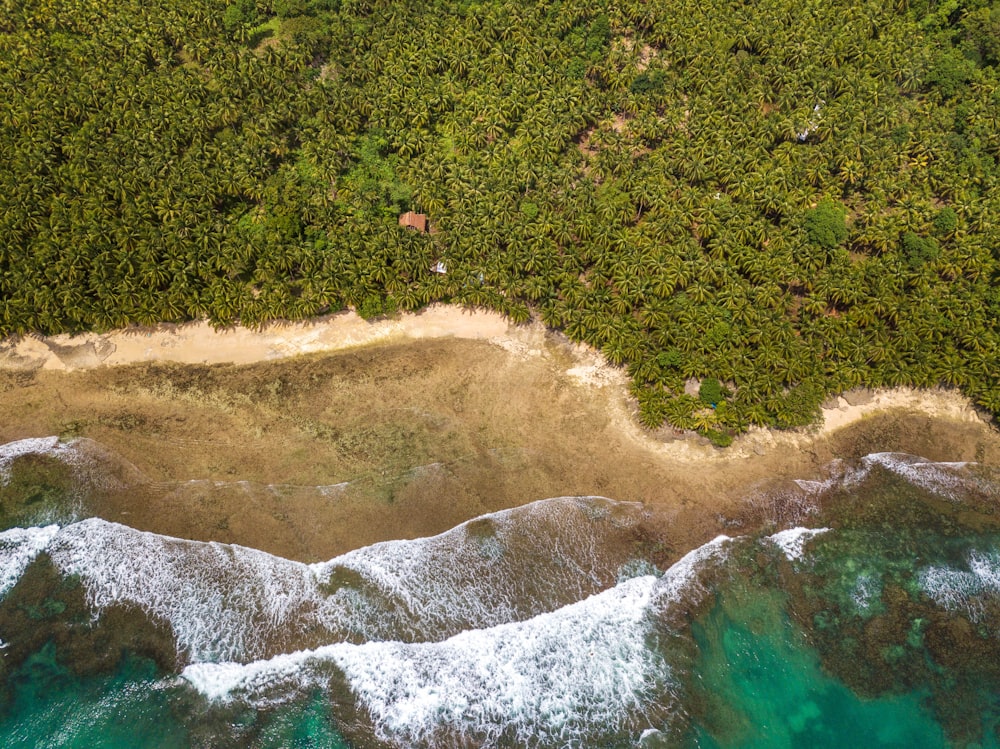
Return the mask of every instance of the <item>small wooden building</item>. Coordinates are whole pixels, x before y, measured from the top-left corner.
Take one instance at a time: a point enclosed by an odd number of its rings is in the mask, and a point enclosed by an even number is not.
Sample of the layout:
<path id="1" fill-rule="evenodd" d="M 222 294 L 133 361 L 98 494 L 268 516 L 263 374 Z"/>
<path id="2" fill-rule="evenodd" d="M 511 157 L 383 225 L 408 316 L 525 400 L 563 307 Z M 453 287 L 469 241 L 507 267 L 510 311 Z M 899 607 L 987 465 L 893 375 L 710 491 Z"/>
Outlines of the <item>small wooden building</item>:
<path id="1" fill-rule="evenodd" d="M 399 217 L 399 226 L 406 228 L 413 229 L 421 233 L 427 232 L 427 215 L 410 211 L 403 214 Z"/>

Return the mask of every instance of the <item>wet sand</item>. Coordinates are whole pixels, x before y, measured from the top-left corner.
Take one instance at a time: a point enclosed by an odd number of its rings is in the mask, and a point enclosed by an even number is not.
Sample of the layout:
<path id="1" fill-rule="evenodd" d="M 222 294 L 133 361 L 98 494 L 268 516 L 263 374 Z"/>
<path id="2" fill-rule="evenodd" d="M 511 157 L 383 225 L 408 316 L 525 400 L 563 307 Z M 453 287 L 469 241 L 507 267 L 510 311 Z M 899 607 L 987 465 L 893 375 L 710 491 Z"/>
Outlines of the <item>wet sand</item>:
<path id="1" fill-rule="evenodd" d="M 642 430 L 635 420 L 623 371 L 606 365 L 600 356 L 536 325 L 512 327 L 498 316 L 439 306 L 421 314 L 370 323 L 348 314 L 313 323 L 275 326 L 260 332 L 237 329 L 215 332 L 203 324 L 54 339 L 32 339 L 0 346 L 0 441 L 50 435 L 92 440 L 105 472 L 122 476 L 127 488 L 93 493 L 88 510 L 137 528 L 188 538 L 239 543 L 310 562 L 381 540 L 439 533 L 473 516 L 551 496 L 593 494 L 647 503 L 664 559 L 673 557 L 728 528 L 758 489 L 784 479 L 821 477 L 830 460 L 889 450 L 909 451 L 934 460 L 975 460 L 1000 466 L 1000 437 L 962 397 L 949 391 L 856 392 L 828 402 L 823 425 L 797 432 L 752 431 L 721 451 L 700 438 Z"/>

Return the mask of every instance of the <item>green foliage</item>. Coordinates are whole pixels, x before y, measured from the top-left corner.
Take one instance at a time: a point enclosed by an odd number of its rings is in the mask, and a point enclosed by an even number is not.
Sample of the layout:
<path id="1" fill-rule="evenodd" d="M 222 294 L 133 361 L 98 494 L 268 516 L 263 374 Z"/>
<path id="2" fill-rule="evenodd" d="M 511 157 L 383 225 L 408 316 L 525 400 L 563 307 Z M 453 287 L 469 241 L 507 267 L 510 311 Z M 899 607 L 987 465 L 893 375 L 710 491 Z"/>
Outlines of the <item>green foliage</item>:
<path id="1" fill-rule="evenodd" d="M 825 390 L 819 383 L 806 381 L 798 384 L 790 388 L 778 398 L 776 413 L 778 425 L 783 428 L 787 428 L 805 426 L 814 422 L 819 417 L 821 404 L 825 396 Z"/>
<path id="2" fill-rule="evenodd" d="M 356 143 L 351 164 L 338 181 L 338 187 L 347 197 L 352 206 L 368 211 L 377 211 L 388 217 L 407 211 L 412 195 L 412 188 L 401 179 L 398 173 L 400 159 L 389 152 L 389 140 L 381 130 L 372 130 L 360 137 Z"/>
<path id="3" fill-rule="evenodd" d="M 581 56 L 573 57 L 567 64 L 566 72 L 567 78 L 579 80 L 585 78 L 588 68 L 588 63 L 586 59 Z"/>
<path id="4" fill-rule="evenodd" d="M 680 369 L 684 363 L 684 355 L 678 348 L 671 348 L 660 353 L 657 357 L 657 361 L 660 366 L 665 369 Z"/>
<path id="5" fill-rule="evenodd" d="M 296 15 L 282 20 L 279 31 L 279 35 L 282 39 L 291 41 L 315 52 L 320 50 L 328 40 L 328 29 L 325 23 L 316 17 L 300 15 Z"/>
<path id="6" fill-rule="evenodd" d="M 847 239 L 848 233 L 846 225 L 846 208 L 841 204 L 832 200 L 824 199 L 814 208 L 807 212 L 804 225 L 810 240 L 824 249 L 833 249 L 840 245 Z"/>
<path id="7" fill-rule="evenodd" d="M 611 38 L 611 30 L 609 18 L 606 14 L 600 14 L 593 19 L 589 26 L 589 30 L 587 36 L 587 51 L 592 54 L 600 53 L 606 46 Z"/>
<path id="8" fill-rule="evenodd" d="M 918 268 L 926 262 L 936 259 L 940 253 L 940 248 L 938 244 L 933 238 L 920 236 L 912 232 L 905 232 L 901 239 L 902 248 L 907 261 L 911 268 Z"/>
<path id="9" fill-rule="evenodd" d="M 945 0 L 939 3 L 932 0 L 919 0 L 914 4 L 914 9 L 921 18 L 920 25 L 925 29 L 934 30 L 949 26 L 952 18 L 962 7 L 962 0 Z"/>
<path id="10" fill-rule="evenodd" d="M 945 207 L 939 211 L 933 220 L 934 231 L 941 236 L 947 236 L 953 234 L 958 227 L 958 215 L 952 207 Z"/>
<path id="11" fill-rule="evenodd" d="M 904 146 L 908 141 L 912 131 L 909 126 L 904 124 L 893 129 L 890 133 L 890 137 L 893 143 L 897 146 Z"/>
<path id="12" fill-rule="evenodd" d="M 965 57 L 956 49 L 947 49 L 939 55 L 932 65 L 927 75 L 927 83 L 937 89 L 945 97 L 953 97 L 965 88 L 967 84 L 974 75 L 975 65 L 973 61 Z"/>
<path id="13" fill-rule="evenodd" d="M 933 8 L 928 4 L 913 6 L 920 8 L 921 20 L 920 25 L 925 29 L 936 34 L 943 44 L 944 59 L 939 58 L 935 67 L 937 73 L 954 82 L 956 76 L 960 81 L 970 74 L 970 67 L 962 63 L 956 52 L 976 66 L 995 66 L 1000 60 L 1000 2 L 984 0 L 948 0 Z"/>
<path id="14" fill-rule="evenodd" d="M 377 295 L 372 294 L 364 298 L 357 307 L 357 311 L 360 316 L 367 320 L 394 314 L 396 310 L 395 306 L 387 300 Z"/>
<path id="15" fill-rule="evenodd" d="M 707 429 L 702 432 L 703 436 L 709 439 L 714 446 L 722 448 L 729 447 L 733 441 L 733 436 L 727 432 L 711 429 Z"/>
<path id="16" fill-rule="evenodd" d="M 962 19 L 962 49 L 970 58 L 982 65 L 995 66 L 1000 63 L 1000 2 L 995 2 L 990 6 L 984 6 L 968 12 Z"/>
<path id="17" fill-rule="evenodd" d="M 255 0 L 236 0 L 225 9 L 223 16 L 223 24 L 227 31 L 232 32 L 236 31 L 240 27 L 252 26 L 258 22 L 259 16 L 256 6 Z"/>
<path id="18" fill-rule="evenodd" d="M 306 0 L 274 0 L 273 7 L 273 11 L 279 18 L 284 19 L 305 15 L 309 9 L 309 2 Z"/>
<path id="19" fill-rule="evenodd" d="M 1000 349 L 1000 188 L 996 0 L 910 1 L 908 13 L 874 1 L 825 0 L 791 8 L 786 0 L 582 3 L 416 0 L 284 0 L 276 5 L 208 0 L 84 0 L 73 4 L 8 3 L 0 45 L 0 333 L 58 332 L 202 318 L 221 324 L 303 318 L 352 305 L 368 318 L 443 300 L 491 307 L 522 321 L 533 314 L 628 369 L 644 423 L 732 435 L 752 424 L 795 426 L 814 418 L 824 393 L 856 386 L 955 384 L 986 408 L 1000 413 L 1000 386 L 992 353 Z M 733 383 L 714 410 L 680 391 L 689 377 Z M 410 209 L 429 214 L 435 235 L 400 230 L 397 215 Z"/>
<path id="20" fill-rule="evenodd" d="M 647 70 L 640 73 L 632 82 L 630 88 L 635 93 L 658 93 L 664 90 L 668 78 L 663 70 L 655 70 L 651 71 Z"/>
<path id="21" fill-rule="evenodd" d="M 704 404 L 709 405 L 715 405 L 720 403 L 724 400 L 726 393 L 725 389 L 718 379 L 712 378 L 706 378 L 701 381 L 699 388 L 699 397 Z"/>

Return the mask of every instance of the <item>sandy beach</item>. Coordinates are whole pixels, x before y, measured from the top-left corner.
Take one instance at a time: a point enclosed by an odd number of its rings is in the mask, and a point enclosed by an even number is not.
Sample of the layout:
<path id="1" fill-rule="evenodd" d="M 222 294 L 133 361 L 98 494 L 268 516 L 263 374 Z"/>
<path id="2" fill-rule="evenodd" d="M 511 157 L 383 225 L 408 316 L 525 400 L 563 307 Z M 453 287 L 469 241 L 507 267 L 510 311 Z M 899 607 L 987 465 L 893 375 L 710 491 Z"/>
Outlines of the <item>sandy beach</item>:
<path id="1" fill-rule="evenodd" d="M 153 328 L 135 328 L 103 333 L 33 337 L 0 343 L 0 369 L 16 370 L 71 371 L 154 362 L 203 365 L 260 363 L 302 355 L 341 351 L 353 348 L 413 340 L 448 338 L 486 341 L 521 359 L 542 355 L 547 333 L 540 323 L 514 326 L 496 312 L 436 304 L 420 312 L 367 321 L 351 311 L 303 322 L 276 322 L 258 331 L 237 326 L 217 330 L 205 321 L 180 325 L 167 324 Z M 565 372 L 583 388 L 610 389 L 615 420 L 636 440 L 653 449 L 670 453 L 671 457 L 714 460 L 760 455 L 762 451 L 785 446 L 799 447 L 817 437 L 827 435 L 880 412 L 902 410 L 960 422 L 983 421 L 969 400 L 957 392 L 943 389 L 916 390 L 908 388 L 873 391 L 862 389 L 829 398 L 822 410 L 822 420 L 813 428 L 793 433 L 757 428 L 740 437 L 730 450 L 720 451 L 690 440 L 664 440 L 638 426 L 627 397 L 628 378 L 623 369 L 610 366 L 597 351 L 565 341 L 573 360 Z"/>
<path id="2" fill-rule="evenodd" d="M 355 347 L 409 339 L 437 338 L 486 339 L 508 335 L 508 322 L 498 313 L 441 305 L 434 305 L 419 313 L 401 315 L 397 318 L 368 321 L 351 311 L 299 323 L 279 322 L 258 330 L 235 326 L 218 330 L 205 321 L 185 324 L 166 324 L 152 328 L 131 328 L 105 333 L 29 337 L 0 344 L 0 367 L 11 369 L 39 369 L 49 371 L 73 371 L 98 367 L 162 361 L 183 364 L 247 364 L 280 359 L 303 354 L 337 351 Z"/>
<path id="3" fill-rule="evenodd" d="M 789 432 L 754 428 L 723 450 L 694 434 L 640 427 L 624 370 L 607 364 L 602 355 L 536 323 L 514 327 L 498 314 L 438 305 L 420 313 L 369 322 L 349 312 L 306 323 L 275 324 L 261 331 L 234 328 L 216 331 L 204 323 L 0 343 L 0 444 L 27 438 L 83 439 L 96 457 L 92 475 L 117 477 L 117 488 L 98 488 L 87 497 L 87 513 L 165 535 L 242 544 L 303 561 L 317 561 L 381 540 L 433 535 L 475 516 L 554 496 L 595 495 L 645 503 L 666 560 L 727 530 L 761 488 L 795 479 L 822 479 L 832 462 L 895 449 L 937 460 L 974 460 L 1000 466 L 1000 436 L 961 395 L 947 390 L 854 391 L 827 401 L 822 424 Z"/>

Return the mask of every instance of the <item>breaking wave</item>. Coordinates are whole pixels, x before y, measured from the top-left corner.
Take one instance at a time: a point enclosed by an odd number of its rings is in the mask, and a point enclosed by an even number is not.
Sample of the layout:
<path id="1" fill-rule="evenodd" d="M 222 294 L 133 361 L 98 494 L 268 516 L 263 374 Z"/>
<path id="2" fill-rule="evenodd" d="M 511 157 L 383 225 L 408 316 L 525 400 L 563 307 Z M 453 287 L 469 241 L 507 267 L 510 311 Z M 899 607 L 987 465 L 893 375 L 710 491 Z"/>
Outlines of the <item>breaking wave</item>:
<path id="1" fill-rule="evenodd" d="M 657 579 L 650 577 L 636 578 L 580 602 L 523 622 L 464 632 L 440 643 L 371 642 L 361 645 L 339 644 L 235 668 L 228 664 L 197 664 L 187 667 L 182 676 L 209 697 L 267 702 L 272 693 L 289 694 L 282 682 L 293 681 L 298 688 L 330 680 L 325 664 L 336 666 L 364 710 L 371 715 L 378 738 L 395 746 L 496 746 L 502 737 L 515 738 L 517 745 L 548 744 L 555 738 L 569 746 L 601 727 L 613 734 L 626 730 L 646 703 L 662 699 L 664 689 L 669 689 L 669 669 L 646 642 L 652 628 L 647 614 Z"/>
<path id="2" fill-rule="evenodd" d="M 74 481 L 81 491 L 90 488 L 121 490 L 129 484 L 143 482 L 143 478 L 135 467 L 120 457 L 109 452 L 100 444 L 92 440 L 81 438 L 64 442 L 55 436 L 38 438 L 28 438 L 0 445 L 0 488 L 10 482 L 15 461 L 30 456 L 42 456 L 53 459 L 67 466 L 72 472 Z"/>
<path id="3" fill-rule="evenodd" d="M 898 475 L 909 483 L 953 500 L 958 500 L 971 491 L 997 496 L 997 487 L 993 482 L 984 481 L 970 473 L 968 469 L 977 464 L 969 462 L 953 462 L 931 461 L 907 453 L 889 452 L 868 454 L 862 459 L 860 467 L 846 476 L 843 482 L 845 486 L 850 486 L 861 481 L 868 476 L 872 468 L 879 467 Z"/>
<path id="4" fill-rule="evenodd" d="M 49 544 L 59 530 L 58 524 L 43 527 L 21 528 L 13 528 L 0 533 L 0 597 L 6 594 L 17 582 L 27 568 Z"/>
<path id="5" fill-rule="evenodd" d="M 170 538 L 99 519 L 0 532 L 0 598 L 17 596 L 17 583 L 36 558 L 43 554 L 60 574 L 77 580 L 99 626 L 100 613 L 123 607 L 171 629 L 183 679 L 169 682 L 193 699 L 270 709 L 317 691 L 327 696 L 339 723 L 369 742 L 392 747 L 621 746 L 668 740 L 686 720 L 686 670 L 695 640 L 689 625 L 715 604 L 717 592 L 747 572 L 786 558 L 777 576 L 816 574 L 843 547 L 867 548 L 833 529 L 799 527 L 810 512 L 784 513 L 796 521 L 769 524 L 768 536 L 718 537 L 685 555 L 662 574 L 636 551 L 646 532 L 643 506 L 596 497 L 559 497 L 476 518 L 434 537 L 374 544 L 312 566 L 242 546 Z M 967 565 L 949 565 L 957 556 L 932 557 L 916 577 L 927 597 L 942 607 L 982 621 L 1000 601 L 1000 553 L 973 550 L 965 558 Z M 877 453 L 826 481 L 797 483 L 813 507 L 822 493 L 853 486 L 879 468 L 946 498 L 959 495 L 978 480 L 965 464 L 939 464 L 896 453 Z M 844 580 L 842 597 L 855 612 L 875 612 L 883 592 L 883 574 L 863 566 Z M 12 443 L 0 449 L 0 485 L 18 457 L 37 451 L 77 465 L 85 453 L 51 439 Z"/>
<path id="6" fill-rule="evenodd" d="M 773 534 L 767 538 L 780 549 L 789 561 L 798 561 L 803 558 L 805 551 L 805 544 L 814 537 L 829 531 L 829 528 L 812 529 L 801 527 L 797 527 Z"/>
<path id="7" fill-rule="evenodd" d="M 16 459 L 30 455 L 48 455 L 69 462 L 75 461 L 76 453 L 71 444 L 60 442 L 57 436 L 41 438 L 31 438 L 14 441 L 0 445 L 0 483 L 7 483 L 10 479 L 12 465 Z"/>
<path id="8" fill-rule="evenodd" d="M 76 576 L 83 584 L 89 604 L 99 611 L 111 606 L 132 606 L 171 626 L 182 661 L 249 661 L 293 649 L 340 641 L 397 640 L 407 641 L 440 640 L 463 631 L 524 619 L 571 603 L 613 585 L 628 559 L 621 539 L 641 521 L 642 506 L 597 498 L 556 498 L 478 518 L 432 538 L 374 544 L 320 564 L 307 565 L 241 546 L 176 539 L 93 518 L 63 527 L 8 531 L 0 541 L 0 574 L 9 589 L 34 557 L 44 549 L 62 574 Z"/>
<path id="9" fill-rule="evenodd" d="M 732 539 L 722 536 L 686 555 L 659 578 L 652 576 L 634 578 L 584 600 L 524 621 L 461 633 L 439 643 L 371 642 L 359 645 L 343 643 L 248 664 L 191 664 L 182 676 L 208 698 L 223 700 L 242 699 L 259 706 L 341 678 L 364 712 L 371 717 L 378 739 L 394 747 L 472 746 L 494 747 L 513 742 L 519 746 L 583 746 L 612 737 L 637 736 L 664 723 L 675 709 L 677 683 L 657 641 L 668 636 L 661 624 L 675 605 L 691 606 L 705 589 L 698 580 L 708 565 L 725 559 L 725 547 Z"/>
<path id="10" fill-rule="evenodd" d="M 976 623 L 983 620 L 987 603 L 1000 601 L 1000 554 L 995 551 L 984 552 L 976 550 L 969 553 L 967 560 L 968 570 L 960 570 L 952 567 L 934 566 L 922 570 L 919 576 L 920 587 L 929 597 L 946 610 L 963 613 Z"/>

